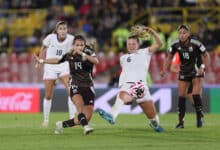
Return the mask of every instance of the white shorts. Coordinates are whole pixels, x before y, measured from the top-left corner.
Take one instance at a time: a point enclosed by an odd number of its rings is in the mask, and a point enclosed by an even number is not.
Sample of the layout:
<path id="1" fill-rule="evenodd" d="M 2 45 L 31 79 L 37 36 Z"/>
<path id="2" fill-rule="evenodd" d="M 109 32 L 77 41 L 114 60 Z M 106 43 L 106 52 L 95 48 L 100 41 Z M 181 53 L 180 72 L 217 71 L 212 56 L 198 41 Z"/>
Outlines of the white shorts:
<path id="1" fill-rule="evenodd" d="M 137 103 L 140 103 L 146 101 L 151 101 L 152 99 L 152 97 L 149 91 L 149 89 L 145 84 L 145 90 L 146 88 L 145 94 L 143 98 L 139 98 L 135 99 Z M 120 87 L 120 91 L 124 91 L 128 93 L 130 93 L 130 88 L 132 84 L 133 83 L 126 83 L 122 84 L 122 86 Z"/>
<path id="2" fill-rule="evenodd" d="M 69 63 L 67 62 L 63 62 L 65 63 L 57 64 L 44 64 L 44 71 L 43 80 L 47 80 L 50 79 L 55 80 L 63 76 L 68 75 L 70 74 L 69 67 Z"/>

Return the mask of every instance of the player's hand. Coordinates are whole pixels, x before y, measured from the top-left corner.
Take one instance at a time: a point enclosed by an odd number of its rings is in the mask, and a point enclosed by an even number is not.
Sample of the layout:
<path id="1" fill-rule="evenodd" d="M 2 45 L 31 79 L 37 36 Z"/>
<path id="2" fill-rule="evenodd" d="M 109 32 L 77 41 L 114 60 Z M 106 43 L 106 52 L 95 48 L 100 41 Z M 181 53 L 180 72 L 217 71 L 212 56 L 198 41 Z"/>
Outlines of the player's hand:
<path id="1" fill-rule="evenodd" d="M 144 27 L 144 31 L 145 29 L 147 33 L 148 31 L 149 34 L 153 34 L 155 32 L 152 28 L 148 27 Z"/>
<path id="2" fill-rule="evenodd" d="M 39 68 L 43 65 L 40 63 L 40 58 L 35 54 L 34 53 L 35 64 L 35 68 Z"/>
<path id="3" fill-rule="evenodd" d="M 205 72 L 203 68 L 199 68 L 197 71 L 197 75 L 196 73 L 197 76 L 202 76 L 204 73 Z"/>

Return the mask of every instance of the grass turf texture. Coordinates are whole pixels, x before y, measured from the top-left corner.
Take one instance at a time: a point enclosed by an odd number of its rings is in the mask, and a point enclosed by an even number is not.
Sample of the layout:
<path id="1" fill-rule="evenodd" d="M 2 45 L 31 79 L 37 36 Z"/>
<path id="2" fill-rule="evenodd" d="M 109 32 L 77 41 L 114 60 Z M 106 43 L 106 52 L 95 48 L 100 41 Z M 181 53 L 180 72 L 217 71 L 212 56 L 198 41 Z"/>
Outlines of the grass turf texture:
<path id="1" fill-rule="evenodd" d="M 95 130 L 91 135 L 83 135 L 83 130 L 80 126 L 72 128 L 64 129 L 64 133 L 59 135 L 54 135 L 54 125 L 57 120 L 62 120 L 67 119 L 68 115 L 67 113 L 51 113 L 51 119 L 49 127 L 46 129 L 39 128 L 42 120 L 42 114 L 0 114 L 0 150 L 78 150 L 120 150 L 180 150 L 215 150 L 220 149 L 220 115 L 214 114 L 205 114 L 205 122 L 203 128 L 196 128 L 195 114 L 186 114 L 185 121 L 185 129 L 176 129 L 174 128 L 177 122 L 177 114 L 168 114 L 160 116 L 161 125 L 165 128 L 165 133 L 156 133 L 148 126 L 148 122 L 143 114 L 135 115 L 119 115 L 118 119 L 115 125 L 111 125 L 101 118 L 95 113 L 91 122 L 91 125 Z"/>

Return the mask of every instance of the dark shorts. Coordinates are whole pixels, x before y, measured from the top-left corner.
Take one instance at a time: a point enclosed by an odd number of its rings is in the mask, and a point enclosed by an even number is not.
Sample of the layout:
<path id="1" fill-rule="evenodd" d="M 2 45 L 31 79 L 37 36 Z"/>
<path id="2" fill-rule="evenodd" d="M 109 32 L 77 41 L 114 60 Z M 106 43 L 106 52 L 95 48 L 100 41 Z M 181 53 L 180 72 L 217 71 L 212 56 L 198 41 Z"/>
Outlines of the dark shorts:
<path id="1" fill-rule="evenodd" d="M 203 78 L 205 76 L 203 75 L 199 76 L 193 76 L 191 79 L 191 81 L 189 81 L 190 78 L 186 77 L 188 78 L 184 78 L 188 80 L 182 80 L 180 81 L 185 81 L 190 82 L 190 84 L 188 88 L 187 94 L 193 93 L 192 92 L 193 88 L 192 79 L 197 78 Z M 180 76 L 178 77 L 180 78 Z M 179 80 L 180 80 L 181 79 L 179 79 Z"/>
<path id="2" fill-rule="evenodd" d="M 189 82 L 193 82 L 191 81 L 195 78 L 203 78 L 204 76 L 204 74 L 199 76 L 198 76 L 195 74 L 183 74 L 179 73 L 179 78 L 177 78 L 181 81 Z"/>
<path id="3" fill-rule="evenodd" d="M 95 97 L 95 92 L 93 87 L 79 87 L 75 85 L 71 85 L 70 90 L 70 96 L 72 97 L 77 94 L 80 94 L 82 97 L 85 105 L 94 105 Z"/>

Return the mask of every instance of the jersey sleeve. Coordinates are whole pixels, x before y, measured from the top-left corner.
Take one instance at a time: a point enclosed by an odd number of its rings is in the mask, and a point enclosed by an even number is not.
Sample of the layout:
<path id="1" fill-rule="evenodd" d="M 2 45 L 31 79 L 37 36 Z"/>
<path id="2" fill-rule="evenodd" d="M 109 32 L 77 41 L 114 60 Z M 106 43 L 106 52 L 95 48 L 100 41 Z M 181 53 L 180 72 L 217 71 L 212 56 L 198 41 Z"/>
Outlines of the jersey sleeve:
<path id="1" fill-rule="evenodd" d="M 124 63 L 125 57 L 124 55 L 120 57 L 120 66 L 122 67 Z"/>
<path id="2" fill-rule="evenodd" d="M 43 43 L 42 41 L 43 46 L 49 47 L 50 43 L 51 45 L 52 34 L 50 34 L 47 36 L 46 37 L 43 41 Z"/>
<path id="3" fill-rule="evenodd" d="M 68 55 L 68 53 L 64 55 L 63 55 L 59 61 L 58 62 L 58 63 L 62 63 L 69 60 L 67 59 L 69 58 Z"/>
<path id="4" fill-rule="evenodd" d="M 85 53 L 91 56 L 96 57 L 96 54 L 93 49 L 92 49 L 88 46 L 86 45 L 85 49 L 84 50 Z"/>
<path id="5" fill-rule="evenodd" d="M 174 46 L 180 41 L 176 40 L 175 40 L 168 49 L 168 54 L 169 52 L 172 56 L 173 55 L 177 52 L 177 48 Z"/>
<path id="6" fill-rule="evenodd" d="M 202 53 L 204 53 L 206 50 L 205 46 L 201 43 L 200 44 L 199 48 Z"/>

